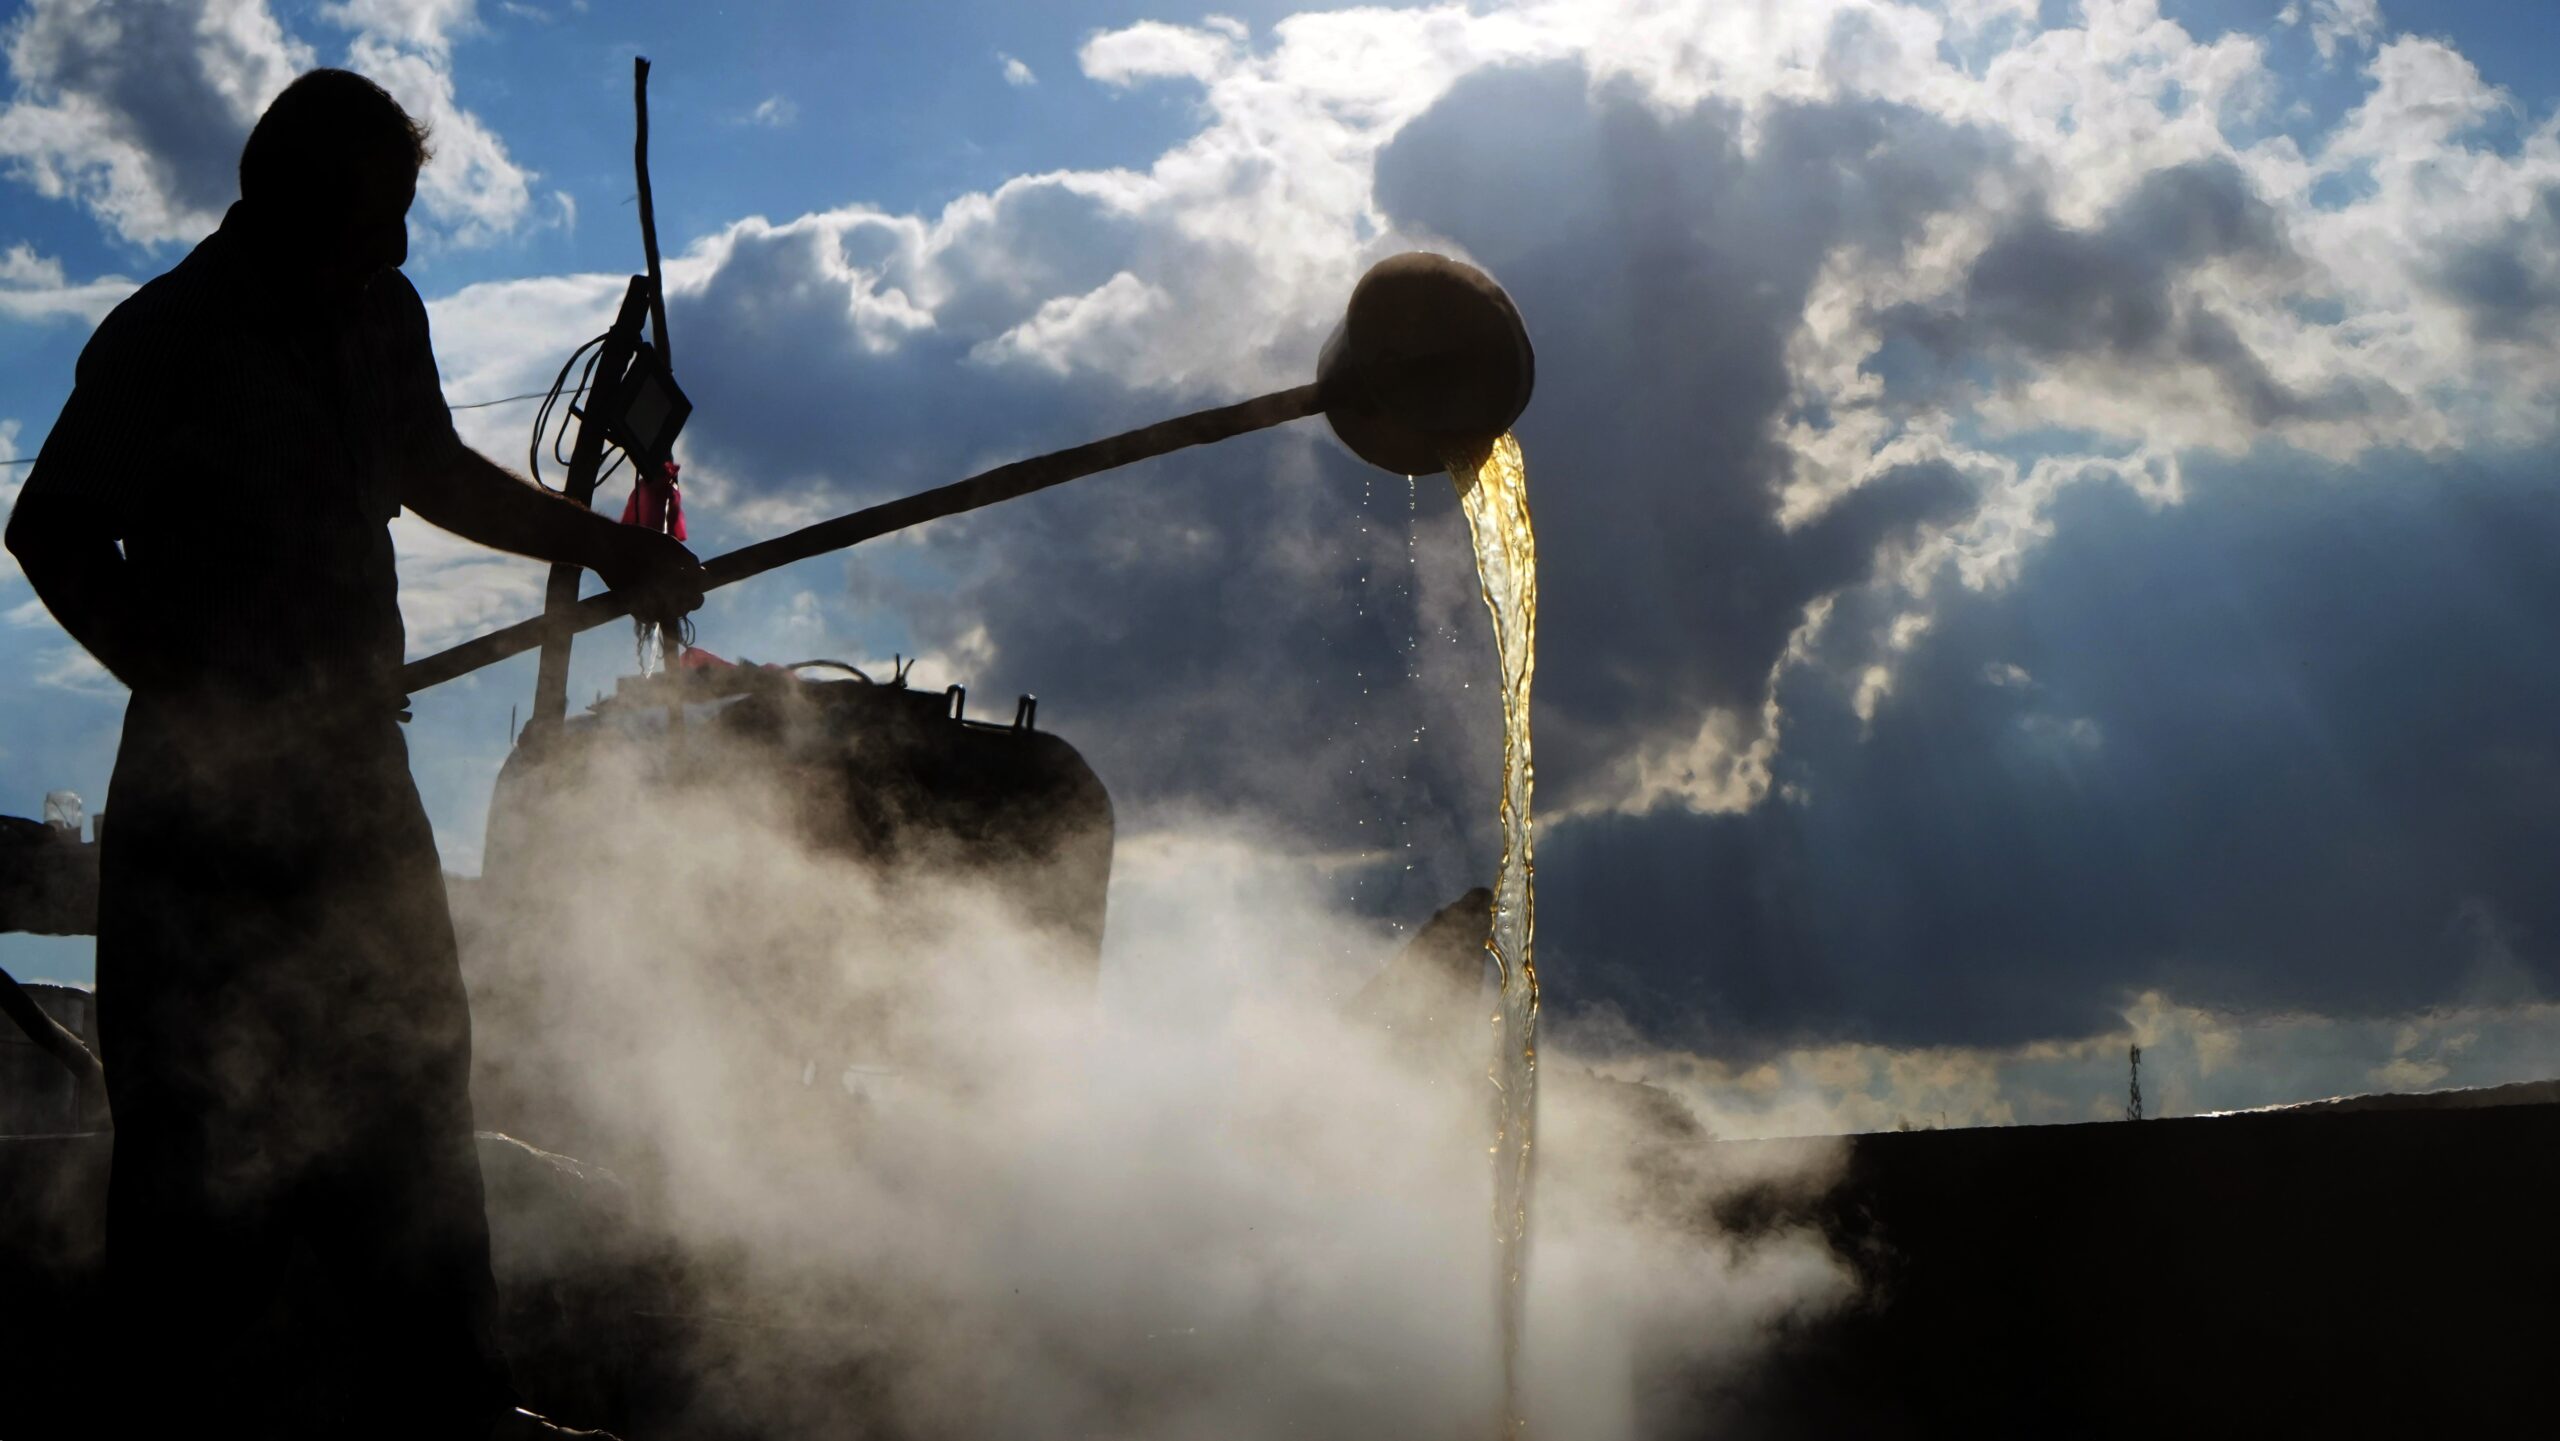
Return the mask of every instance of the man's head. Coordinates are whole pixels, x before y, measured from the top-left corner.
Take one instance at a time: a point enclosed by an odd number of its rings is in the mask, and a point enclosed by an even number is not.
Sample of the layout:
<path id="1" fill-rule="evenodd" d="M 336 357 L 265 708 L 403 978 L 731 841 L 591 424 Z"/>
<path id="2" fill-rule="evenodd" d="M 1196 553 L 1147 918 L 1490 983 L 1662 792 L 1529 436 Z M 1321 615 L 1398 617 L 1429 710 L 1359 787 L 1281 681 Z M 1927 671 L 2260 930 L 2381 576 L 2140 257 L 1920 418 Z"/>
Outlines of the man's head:
<path id="1" fill-rule="evenodd" d="M 414 196 L 417 175 L 429 156 L 427 130 L 374 82 L 349 71 L 322 68 L 299 77 L 275 98 L 253 129 L 239 163 L 242 200 L 273 225 L 326 291 L 346 291 L 407 258 L 406 212 Z"/>

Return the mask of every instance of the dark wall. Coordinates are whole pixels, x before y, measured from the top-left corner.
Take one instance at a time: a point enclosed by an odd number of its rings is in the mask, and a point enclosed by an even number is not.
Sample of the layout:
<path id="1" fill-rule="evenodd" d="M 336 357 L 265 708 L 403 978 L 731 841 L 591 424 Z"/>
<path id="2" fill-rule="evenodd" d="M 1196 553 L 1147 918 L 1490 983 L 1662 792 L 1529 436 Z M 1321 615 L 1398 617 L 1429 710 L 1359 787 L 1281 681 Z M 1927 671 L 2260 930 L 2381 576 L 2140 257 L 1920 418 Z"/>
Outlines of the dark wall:
<path id="1" fill-rule="evenodd" d="M 2148 1122 L 1876 1134 L 1853 1138 L 1845 1181 L 1810 1212 L 1868 1282 L 1860 1307 L 1797 1331 L 1724 1402 L 1724 1437 L 2472 1436 L 2554 1434 L 2554 1344 L 2560 1341 L 2560 1104 L 2453 1111 L 2284 1112 Z M 1725 1219 L 1746 1228 L 1785 1218 L 1768 1198 L 1741 1198 Z"/>

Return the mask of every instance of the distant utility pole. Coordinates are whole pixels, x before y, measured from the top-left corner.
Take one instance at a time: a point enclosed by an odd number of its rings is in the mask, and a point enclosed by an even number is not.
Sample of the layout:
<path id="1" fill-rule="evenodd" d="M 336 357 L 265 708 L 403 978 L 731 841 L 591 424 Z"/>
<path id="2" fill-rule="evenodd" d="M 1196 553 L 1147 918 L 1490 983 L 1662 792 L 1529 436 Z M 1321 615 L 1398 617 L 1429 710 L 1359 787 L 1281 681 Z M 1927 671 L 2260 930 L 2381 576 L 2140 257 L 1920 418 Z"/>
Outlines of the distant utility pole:
<path id="1" fill-rule="evenodd" d="M 2144 1119 L 2142 1095 L 2139 1074 L 2142 1048 L 2137 1044 L 2130 1046 L 2130 1076 L 2129 1097 L 2124 1118 L 2134 1122 Z"/>

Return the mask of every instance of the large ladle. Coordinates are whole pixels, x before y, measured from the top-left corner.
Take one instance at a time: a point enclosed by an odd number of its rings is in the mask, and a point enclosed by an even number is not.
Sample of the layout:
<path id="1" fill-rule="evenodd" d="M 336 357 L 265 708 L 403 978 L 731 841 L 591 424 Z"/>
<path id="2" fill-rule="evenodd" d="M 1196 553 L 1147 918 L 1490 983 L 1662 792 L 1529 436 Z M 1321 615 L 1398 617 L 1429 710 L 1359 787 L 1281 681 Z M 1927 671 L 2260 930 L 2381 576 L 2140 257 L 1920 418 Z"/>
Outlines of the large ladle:
<path id="1" fill-rule="evenodd" d="M 1401 475 L 1439 470 L 1451 454 L 1480 452 L 1518 419 L 1534 383 L 1534 355 L 1519 312 L 1501 288 L 1477 268 L 1438 255 L 1410 251 L 1379 262 L 1357 283 L 1341 323 L 1322 348 L 1315 382 L 1226 406 L 1204 410 L 1078 446 L 1002 465 L 958 482 L 821 522 L 720 555 L 704 564 L 706 591 L 936 519 L 966 512 L 1105 470 L 1323 413 L 1342 442 L 1359 457 Z M 402 682 L 413 693 L 538 647 L 553 635 L 570 636 L 629 615 L 628 603 L 609 590 L 406 664 Z"/>

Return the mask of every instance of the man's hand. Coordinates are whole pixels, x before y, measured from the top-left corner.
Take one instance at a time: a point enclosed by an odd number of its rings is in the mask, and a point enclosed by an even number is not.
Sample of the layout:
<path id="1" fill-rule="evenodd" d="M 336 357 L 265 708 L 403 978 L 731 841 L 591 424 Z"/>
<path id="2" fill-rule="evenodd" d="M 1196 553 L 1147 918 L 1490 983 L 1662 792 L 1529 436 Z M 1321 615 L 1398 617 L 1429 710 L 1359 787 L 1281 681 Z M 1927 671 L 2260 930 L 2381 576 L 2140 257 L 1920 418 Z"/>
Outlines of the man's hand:
<path id="1" fill-rule="evenodd" d="M 583 566 L 596 572 L 611 590 L 631 602 L 631 614 L 645 621 L 669 625 L 702 605 L 705 577 L 693 554 L 667 535 L 622 523 L 533 486 L 450 438 L 444 447 L 421 460 L 409 474 L 402 498 L 407 507 L 441 528 L 512 553 Z"/>
<path id="2" fill-rule="evenodd" d="M 634 619 L 670 627 L 703 604 L 706 579 L 702 566 L 684 545 L 663 534 L 633 526 L 616 525 L 608 545 L 592 566 L 611 591 L 625 600 Z"/>

